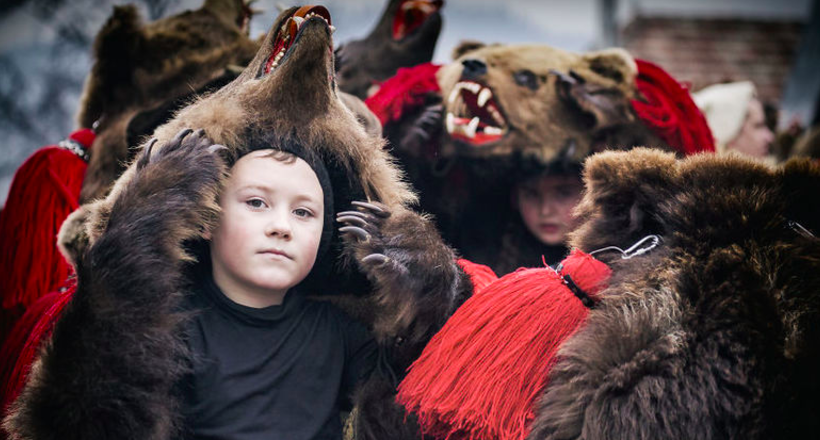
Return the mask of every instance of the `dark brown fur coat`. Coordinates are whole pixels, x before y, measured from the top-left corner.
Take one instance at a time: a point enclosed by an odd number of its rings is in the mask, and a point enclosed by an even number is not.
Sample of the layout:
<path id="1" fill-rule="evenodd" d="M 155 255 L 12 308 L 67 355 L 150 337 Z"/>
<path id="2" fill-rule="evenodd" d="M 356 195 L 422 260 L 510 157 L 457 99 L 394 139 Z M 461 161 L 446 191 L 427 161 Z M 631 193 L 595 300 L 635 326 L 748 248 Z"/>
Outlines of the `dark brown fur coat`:
<path id="1" fill-rule="evenodd" d="M 614 244 L 624 249 L 649 233 L 661 236 L 661 246 L 645 254 L 624 261 L 616 251 L 595 255 L 613 268 L 613 277 L 598 306 L 590 314 L 586 325 L 562 346 L 548 386 L 539 403 L 530 439 L 740 439 L 807 438 L 817 436 L 820 383 L 815 372 L 820 371 L 820 239 L 805 231 L 820 232 L 820 208 L 815 199 L 820 186 L 820 167 L 807 161 L 790 163 L 776 171 L 748 160 L 704 155 L 678 161 L 670 154 L 640 148 L 627 153 L 606 152 L 590 158 L 585 169 L 587 192 L 578 209 L 584 223 L 572 234 L 572 244 L 588 252 Z"/>

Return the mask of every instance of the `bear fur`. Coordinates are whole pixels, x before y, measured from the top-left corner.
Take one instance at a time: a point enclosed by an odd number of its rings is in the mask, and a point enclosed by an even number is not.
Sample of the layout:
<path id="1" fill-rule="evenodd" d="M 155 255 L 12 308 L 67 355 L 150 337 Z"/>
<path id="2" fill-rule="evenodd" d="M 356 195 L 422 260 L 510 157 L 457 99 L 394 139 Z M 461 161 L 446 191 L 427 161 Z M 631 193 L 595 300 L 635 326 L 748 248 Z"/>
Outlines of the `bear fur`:
<path id="1" fill-rule="evenodd" d="M 189 245 L 205 237 L 219 214 L 216 198 L 229 165 L 248 150 L 295 142 L 322 158 L 328 169 L 337 210 L 347 209 L 353 200 L 368 200 L 391 215 L 363 241 L 340 235 L 334 226 L 330 249 L 315 265 L 309 291 L 347 307 L 355 316 L 369 319 L 377 339 L 393 360 L 369 380 L 381 384 L 405 369 L 432 335 L 472 289 L 469 279 L 456 267 L 453 251 L 444 245 L 428 219 L 408 209 L 416 197 L 383 147 L 384 139 L 370 134 L 340 97 L 334 78 L 331 32 L 327 22 L 318 16 L 305 20 L 278 66 L 271 67 L 275 47 L 291 17 L 305 9 L 289 8 L 278 17 L 251 63 L 238 78 L 219 90 L 199 98 L 154 132 L 154 139 L 144 144 L 140 155 L 128 167 L 105 198 L 85 205 L 71 216 L 62 229 L 60 241 L 77 268 L 79 287 L 31 370 L 26 387 L 3 423 L 13 439 L 83 438 L 173 439 L 179 428 L 179 405 L 172 388 L 186 371 L 187 352 L 178 332 L 185 318 L 176 311 L 186 284 L 186 266 L 194 256 Z M 354 403 L 368 409 L 367 402 L 383 397 L 367 390 L 379 388 L 364 384 Z M 378 252 L 389 259 L 383 264 L 368 264 L 363 258 Z M 188 127 L 201 127 L 206 130 L 189 134 Z"/>
<path id="2" fill-rule="evenodd" d="M 368 36 L 359 40 L 353 40 L 340 45 L 336 51 L 337 79 L 341 90 L 363 99 L 367 97 L 377 90 L 379 83 L 393 76 L 399 68 L 413 66 L 431 61 L 441 29 L 442 21 L 440 12 L 441 4 L 440 0 L 390 0 L 383 11 L 381 16 L 375 27 Z M 404 30 L 398 30 L 397 26 L 404 26 Z"/>
<path id="3" fill-rule="evenodd" d="M 512 187 L 518 179 L 553 169 L 559 172 L 577 172 L 583 159 L 592 153 L 607 148 L 626 148 L 645 146 L 672 149 L 635 116 L 630 101 L 641 98 L 636 86 L 637 67 L 635 60 L 623 49 L 609 49 L 581 54 L 572 53 L 544 45 L 508 45 L 465 42 L 454 50 L 454 62 L 443 66 L 436 74 L 440 92 L 427 96 L 427 104 L 421 111 L 409 112 L 396 122 L 386 125 L 385 133 L 421 196 L 422 209 L 435 215 L 443 236 L 467 258 L 490 266 L 501 275 L 522 266 L 540 265 L 543 249 L 526 230 L 510 203 Z M 465 135 L 466 121 L 480 117 L 476 137 Z M 495 130 L 497 137 L 482 137 L 482 130 Z M 486 103 L 477 104 L 478 97 L 490 93 Z"/>
<path id="4" fill-rule="evenodd" d="M 587 252 L 613 245 L 624 249 L 650 233 L 662 237 L 660 246 L 642 255 L 622 260 L 620 252 L 608 251 L 594 255 L 614 271 L 608 288 L 599 295 L 602 300 L 590 313 L 585 325 L 560 348 L 557 361 L 538 406 L 529 439 L 648 439 L 671 438 L 725 439 L 808 438 L 818 433 L 820 351 L 816 343 L 820 334 L 820 240 L 813 234 L 820 230 L 820 207 L 812 202 L 820 186 L 820 166 L 808 161 L 794 161 L 777 170 L 745 158 L 699 155 L 677 161 L 673 154 L 639 148 L 628 152 L 603 152 L 588 159 L 584 173 L 587 190 L 577 210 L 583 222 L 571 235 L 571 244 Z"/>
<path id="5" fill-rule="evenodd" d="M 171 119 L 174 112 L 188 104 L 195 96 L 229 83 L 251 59 L 259 48 L 259 42 L 248 38 L 250 10 L 243 0 L 206 0 L 201 8 L 185 12 L 150 23 L 143 23 L 134 5 L 117 6 L 96 37 L 93 46 L 94 63 L 85 84 L 77 118 L 80 127 L 95 128 L 97 135 L 80 197 L 81 204 L 103 197 L 131 159 L 134 151 L 128 149 L 138 145 L 159 126 Z"/>

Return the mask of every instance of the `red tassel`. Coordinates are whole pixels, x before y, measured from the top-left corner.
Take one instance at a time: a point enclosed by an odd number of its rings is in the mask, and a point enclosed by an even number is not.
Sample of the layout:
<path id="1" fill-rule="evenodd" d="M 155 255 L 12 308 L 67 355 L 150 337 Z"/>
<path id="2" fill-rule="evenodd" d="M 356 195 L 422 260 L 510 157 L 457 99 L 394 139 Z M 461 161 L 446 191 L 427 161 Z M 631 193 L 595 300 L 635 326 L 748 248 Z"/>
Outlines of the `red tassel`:
<path id="1" fill-rule="evenodd" d="M 640 59 L 636 59 L 638 70 L 636 85 L 645 100 L 632 100 L 632 106 L 637 115 L 651 130 L 668 144 L 684 155 L 694 154 L 700 152 L 715 152 L 715 146 L 711 131 L 705 118 L 692 99 L 688 90 L 677 82 L 674 78 L 657 65 Z"/>
<path id="2" fill-rule="evenodd" d="M 23 389 L 32 364 L 38 353 L 41 345 L 50 335 L 54 325 L 75 292 L 76 284 L 72 281 L 61 291 L 50 292 L 36 301 L 16 324 L 0 350 L 0 389 L 2 396 L 0 403 L 0 415 L 4 417 L 10 404 L 14 401 Z"/>
<path id="3" fill-rule="evenodd" d="M 439 92 L 440 88 L 435 75 L 441 66 L 430 63 L 425 63 L 411 67 L 398 69 L 396 75 L 382 83 L 377 93 L 365 100 L 365 104 L 381 121 L 382 126 L 386 126 L 389 122 L 399 120 L 404 113 L 413 108 L 423 104 L 428 93 Z"/>
<path id="4" fill-rule="evenodd" d="M 584 321 L 589 311 L 566 285 L 560 275 L 551 268 L 520 269 L 495 281 L 464 303 L 432 339 L 400 385 L 397 400 L 409 410 L 417 414 L 423 431 L 438 438 L 496 439 L 524 439 L 534 418 L 533 405 L 549 381 L 549 372 L 560 344 L 573 334 Z M 576 250 L 564 260 L 562 274 L 569 274 L 575 283 L 594 298 L 611 274 L 609 268 L 588 255 Z"/>
<path id="5" fill-rule="evenodd" d="M 78 207 L 78 200 L 87 164 L 83 159 L 68 149 L 52 146 L 40 149 L 27 159 L 15 174 L 0 222 L 0 266 L 5 274 L 0 278 L 3 315 L 17 317 L 41 296 L 62 286 L 73 270 L 58 249 L 56 239 L 60 226 L 68 215 Z M 69 138 L 83 145 L 90 145 L 94 137 L 92 130 L 84 129 L 72 134 Z M 11 327 L 11 322 L 6 322 L 2 335 Z"/>

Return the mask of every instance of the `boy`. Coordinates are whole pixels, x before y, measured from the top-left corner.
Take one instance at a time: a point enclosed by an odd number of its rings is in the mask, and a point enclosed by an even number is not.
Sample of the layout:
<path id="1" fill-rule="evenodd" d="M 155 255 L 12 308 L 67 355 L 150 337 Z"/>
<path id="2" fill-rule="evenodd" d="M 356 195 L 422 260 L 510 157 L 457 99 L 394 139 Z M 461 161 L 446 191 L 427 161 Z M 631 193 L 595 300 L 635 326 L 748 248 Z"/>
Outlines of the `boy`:
<path id="1" fill-rule="evenodd" d="M 187 327 L 189 346 L 194 356 L 193 371 L 184 383 L 183 407 L 185 438 L 231 438 L 238 439 L 275 438 L 290 439 L 341 438 L 340 409 L 350 409 L 350 396 L 356 383 L 373 369 L 378 346 L 365 328 L 326 302 L 309 301 L 296 287 L 310 272 L 320 251 L 327 247 L 332 209 L 332 190 L 323 164 L 297 148 L 287 151 L 267 149 L 252 151 L 238 160 L 231 169 L 229 178 L 219 197 L 221 212 L 217 227 L 208 234 L 210 260 L 203 263 L 188 307 L 196 313 Z"/>

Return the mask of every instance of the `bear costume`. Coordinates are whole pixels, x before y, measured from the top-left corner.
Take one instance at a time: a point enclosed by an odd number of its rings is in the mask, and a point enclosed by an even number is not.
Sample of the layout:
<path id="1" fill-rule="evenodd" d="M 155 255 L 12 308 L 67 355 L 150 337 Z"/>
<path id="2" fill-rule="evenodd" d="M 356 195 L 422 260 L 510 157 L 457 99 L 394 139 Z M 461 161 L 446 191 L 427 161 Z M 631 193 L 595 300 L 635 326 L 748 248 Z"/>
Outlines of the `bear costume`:
<path id="1" fill-rule="evenodd" d="M 510 196 L 513 185 L 522 178 L 546 172 L 577 173 L 584 158 L 596 151 L 646 146 L 675 151 L 682 155 L 715 150 L 707 124 L 686 90 L 658 66 L 636 59 L 620 48 L 577 54 L 543 45 L 508 45 L 465 42 L 453 52 L 454 62 L 440 67 L 427 64 L 402 70 L 366 102 L 382 122 L 395 155 L 400 158 L 421 197 L 421 209 L 434 215 L 445 239 L 470 260 L 489 265 L 501 275 L 519 267 L 541 265 L 541 255 L 548 254 L 549 264 L 559 261 L 567 249 L 546 249 L 525 229 L 517 212 L 511 207 Z"/>
<path id="2" fill-rule="evenodd" d="M 405 368 L 473 287 L 456 265 L 453 252 L 443 244 L 429 220 L 408 209 L 415 197 L 383 147 L 384 140 L 368 133 L 338 94 L 335 82 L 329 13 L 321 7 L 290 8 L 279 15 L 254 59 L 238 78 L 216 92 L 199 98 L 154 132 L 155 140 L 143 145 L 143 153 L 125 170 L 106 198 L 82 206 L 65 221 L 59 238 L 63 250 L 77 268 L 78 287 L 31 370 L 25 389 L 12 407 L 4 425 L 13 438 L 172 438 L 179 427 L 179 403 L 172 389 L 186 371 L 186 350 L 178 331 L 185 318 L 177 312 L 191 255 L 187 244 L 202 237 L 217 217 L 216 198 L 225 170 L 224 160 L 230 162 L 258 145 L 299 144 L 323 160 L 333 188 L 333 206 L 346 207 L 356 200 L 368 200 L 373 209 L 391 213 L 374 229 L 366 226 L 344 238 L 333 228 L 328 250 L 316 264 L 307 285 L 315 293 L 346 308 L 349 314 L 365 319 L 394 365 L 370 379 L 377 382 Z M 217 155 L 209 148 L 180 149 L 166 146 L 179 144 L 177 133 L 188 127 L 204 127 L 210 140 L 227 148 Z M 163 166 L 152 166 L 153 158 L 165 155 L 171 160 L 158 161 Z"/>

